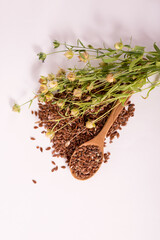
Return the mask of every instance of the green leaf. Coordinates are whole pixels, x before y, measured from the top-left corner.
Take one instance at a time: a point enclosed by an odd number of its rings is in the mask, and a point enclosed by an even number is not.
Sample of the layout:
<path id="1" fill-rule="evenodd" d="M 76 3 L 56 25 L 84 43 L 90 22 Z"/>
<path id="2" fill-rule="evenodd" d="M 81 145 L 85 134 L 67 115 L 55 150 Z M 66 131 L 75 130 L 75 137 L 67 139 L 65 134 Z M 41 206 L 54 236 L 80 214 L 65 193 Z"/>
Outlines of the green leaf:
<path id="1" fill-rule="evenodd" d="M 80 39 L 77 40 L 77 45 L 81 44 L 81 46 L 85 48 L 84 44 L 80 41 Z"/>
<path id="2" fill-rule="evenodd" d="M 113 54 L 117 53 L 117 50 L 113 50 L 113 51 L 106 53 L 104 54 L 108 56 L 109 56 Z"/>
<path id="3" fill-rule="evenodd" d="M 129 70 L 130 72 L 135 65 L 137 63 L 143 58 L 143 55 L 141 55 L 141 56 L 134 60 L 133 60 L 129 66 Z"/>
<path id="4" fill-rule="evenodd" d="M 154 48 L 160 55 L 160 50 L 156 44 L 155 42 L 154 44 Z"/>
<path id="5" fill-rule="evenodd" d="M 114 58 L 102 58 L 102 61 L 105 63 L 111 63 L 117 60 L 119 58 L 116 57 L 112 57 Z"/>
<path id="6" fill-rule="evenodd" d="M 82 51 L 79 51 L 79 55 L 85 60 L 85 56 L 80 52 Z"/>
<path id="7" fill-rule="evenodd" d="M 136 51 L 144 52 L 145 47 L 139 46 L 135 46 L 134 49 Z"/>
<path id="8" fill-rule="evenodd" d="M 146 97 L 141 96 L 143 99 L 147 99 L 148 98 L 150 93 L 156 86 L 157 85 L 153 86 L 152 86 L 148 92 Z"/>
<path id="9" fill-rule="evenodd" d="M 131 46 L 126 44 L 125 46 L 124 44 L 124 47 L 131 48 Z"/>
<path id="10" fill-rule="evenodd" d="M 160 62 L 158 60 L 156 63 L 156 67 L 160 67 Z"/>

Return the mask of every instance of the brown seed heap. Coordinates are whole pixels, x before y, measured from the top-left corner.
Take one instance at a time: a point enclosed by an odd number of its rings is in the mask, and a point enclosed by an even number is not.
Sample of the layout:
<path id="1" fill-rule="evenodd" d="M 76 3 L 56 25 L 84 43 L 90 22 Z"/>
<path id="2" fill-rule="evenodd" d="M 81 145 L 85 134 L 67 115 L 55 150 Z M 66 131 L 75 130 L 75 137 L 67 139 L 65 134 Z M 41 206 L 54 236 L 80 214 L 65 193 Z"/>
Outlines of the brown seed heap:
<path id="1" fill-rule="evenodd" d="M 55 134 L 54 138 L 51 141 L 53 150 L 52 152 L 53 156 L 60 156 L 67 159 L 68 164 L 71 157 L 76 148 L 85 142 L 89 141 L 93 138 L 100 132 L 108 118 L 109 114 L 107 116 L 96 123 L 96 127 L 90 129 L 85 127 L 88 119 L 93 120 L 97 119 L 100 116 L 106 112 L 111 109 L 112 105 L 108 104 L 107 106 L 102 108 L 99 106 L 96 107 L 94 111 L 90 110 L 82 117 L 82 116 L 76 119 L 71 118 L 63 119 L 56 125 L 56 120 L 61 118 L 65 114 L 65 110 L 60 108 L 55 104 L 52 104 L 52 102 L 48 102 L 44 104 L 39 103 L 39 107 L 38 116 L 42 124 L 46 130 L 51 130 L 55 126 L 54 131 L 59 130 Z M 106 137 L 110 138 L 110 143 L 115 137 L 119 137 L 118 129 L 119 130 L 123 129 L 121 127 L 126 125 L 130 117 L 133 117 L 135 109 L 133 104 L 129 101 L 127 106 L 123 110 L 119 116 L 110 129 Z"/>
<path id="2" fill-rule="evenodd" d="M 99 148 L 98 146 L 90 145 L 86 145 L 88 146 L 83 146 L 79 147 L 71 158 L 69 165 L 72 173 L 77 179 L 81 180 L 85 180 L 93 176 L 99 168 L 102 162 L 102 153 Z"/>

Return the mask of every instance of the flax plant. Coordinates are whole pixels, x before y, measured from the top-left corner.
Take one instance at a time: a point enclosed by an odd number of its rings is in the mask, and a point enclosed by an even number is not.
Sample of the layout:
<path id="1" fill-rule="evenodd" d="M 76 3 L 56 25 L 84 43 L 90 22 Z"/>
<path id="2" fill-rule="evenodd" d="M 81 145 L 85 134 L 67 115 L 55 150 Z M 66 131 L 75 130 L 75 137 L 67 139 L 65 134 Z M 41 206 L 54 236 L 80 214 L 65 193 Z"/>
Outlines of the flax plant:
<path id="1" fill-rule="evenodd" d="M 34 98 L 26 103 L 32 103 L 33 99 L 37 98 L 41 103 L 50 102 L 57 105 L 61 110 L 63 109 L 65 113 L 63 118 L 77 118 L 78 116 L 82 116 L 88 112 L 91 114 L 97 114 L 96 107 L 99 107 L 99 110 L 108 104 L 113 103 L 111 111 L 114 107 L 118 99 L 123 104 L 129 96 L 141 91 L 148 89 L 147 96 L 142 98 L 146 99 L 154 88 L 160 85 L 160 80 L 157 76 L 154 81 L 151 82 L 149 78 L 153 75 L 160 73 L 160 50 L 156 43 L 153 44 L 154 50 L 150 51 L 145 51 L 145 47 L 137 46 L 132 47 L 131 44 L 123 44 L 122 41 L 115 43 L 113 48 L 106 47 L 104 43 L 102 48 L 96 48 L 89 44 L 86 47 L 78 38 L 76 46 L 65 43 L 59 43 L 56 39 L 53 43 L 54 50 L 50 53 L 39 52 L 38 57 L 43 63 L 51 55 L 62 53 L 67 61 L 74 58 L 81 62 L 83 66 L 80 69 L 75 66 L 66 70 L 60 69 L 55 76 L 52 72 L 46 76 L 41 76 L 39 81 L 40 85 L 39 89 Z M 97 126 L 94 124 L 110 113 L 107 112 L 98 118 L 93 122 L 88 121 L 85 127 L 90 128 Z M 13 107 L 13 111 L 20 112 L 21 105 L 15 104 Z M 52 132 L 47 134 L 52 136 L 53 136 Z"/>

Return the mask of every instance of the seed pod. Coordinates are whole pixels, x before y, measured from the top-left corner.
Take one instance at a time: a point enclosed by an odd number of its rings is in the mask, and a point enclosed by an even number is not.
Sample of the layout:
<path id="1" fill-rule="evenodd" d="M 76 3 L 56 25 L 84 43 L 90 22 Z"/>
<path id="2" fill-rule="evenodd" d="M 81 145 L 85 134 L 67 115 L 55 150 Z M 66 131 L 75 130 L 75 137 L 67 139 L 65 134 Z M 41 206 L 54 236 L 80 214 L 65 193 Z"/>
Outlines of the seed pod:
<path id="1" fill-rule="evenodd" d="M 116 42 L 118 43 L 115 43 L 114 47 L 116 48 L 114 49 L 121 50 L 122 50 L 123 46 L 123 43 L 121 42 Z"/>
<path id="2" fill-rule="evenodd" d="M 45 102 L 45 97 L 44 96 L 40 96 L 39 94 L 38 99 L 40 102 Z"/>
<path id="3" fill-rule="evenodd" d="M 57 105 L 61 108 L 63 108 L 65 104 L 65 101 L 63 100 L 59 100 L 58 102 L 57 100 Z"/>
<path id="4" fill-rule="evenodd" d="M 45 84 L 41 84 L 38 92 L 43 93 L 44 93 L 44 94 L 48 92 L 48 89 L 46 85 Z"/>
<path id="5" fill-rule="evenodd" d="M 82 94 L 82 90 L 80 89 L 74 89 L 73 94 L 74 96 L 80 98 Z"/>
<path id="6" fill-rule="evenodd" d="M 79 110 L 77 108 L 73 108 L 71 111 L 71 115 L 73 116 L 77 116 L 79 114 Z"/>
<path id="7" fill-rule="evenodd" d="M 47 102 L 52 100 L 53 98 L 53 94 L 49 92 L 46 94 L 45 95 Z"/>
<path id="8" fill-rule="evenodd" d="M 68 80 L 72 82 L 76 79 L 76 77 L 75 73 L 71 72 L 67 75 Z"/>
<path id="9" fill-rule="evenodd" d="M 68 50 L 64 55 L 69 59 L 71 59 L 72 58 L 74 54 L 72 50 Z"/>
<path id="10" fill-rule="evenodd" d="M 110 83 L 114 82 L 115 80 L 114 75 L 111 73 L 106 76 L 106 81 Z"/>
<path id="11" fill-rule="evenodd" d="M 77 57 L 81 60 L 80 61 L 86 62 L 88 60 L 89 56 L 89 54 L 85 51 L 84 52 L 80 52 L 82 53 Z"/>
<path id="12" fill-rule="evenodd" d="M 91 96 L 87 96 L 87 98 L 83 100 L 85 101 L 89 101 L 91 98 Z"/>
<path id="13" fill-rule="evenodd" d="M 48 83 L 47 82 L 47 79 L 43 76 L 41 76 L 40 80 L 39 78 L 39 83 L 44 84 Z"/>
<path id="14" fill-rule="evenodd" d="M 56 75 L 57 78 L 60 79 L 64 77 L 66 72 L 65 71 L 64 69 L 60 68 Z"/>
<path id="15" fill-rule="evenodd" d="M 55 77 L 55 76 L 52 72 L 51 74 L 48 74 L 47 78 L 50 82 L 51 81 L 56 78 Z"/>
<path id="16" fill-rule="evenodd" d="M 90 121 L 87 121 L 86 124 L 86 128 L 92 129 L 90 128 L 95 128 L 95 126 L 96 126 L 94 122 Z"/>
<path id="17" fill-rule="evenodd" d="M 49 82 L 49 87 L 53 89 L 53 90 L 57 90 L 58 86 L 58 82 L 54 80 Z"/>

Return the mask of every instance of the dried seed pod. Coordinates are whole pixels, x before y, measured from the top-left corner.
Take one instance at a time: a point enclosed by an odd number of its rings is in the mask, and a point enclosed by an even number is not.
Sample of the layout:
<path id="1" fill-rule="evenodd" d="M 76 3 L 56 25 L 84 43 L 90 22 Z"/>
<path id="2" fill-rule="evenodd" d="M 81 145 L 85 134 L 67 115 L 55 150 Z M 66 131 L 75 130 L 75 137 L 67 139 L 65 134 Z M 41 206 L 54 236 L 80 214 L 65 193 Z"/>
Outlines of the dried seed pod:
<path id="1" fill-rule="evenodd" d="M 55 77 L 55 76 L 52 72 L 51 74 L 48 74 L 47 78 L 50 82 L 51 81 L 56 78 Z"/>
<path id="2" fill-rule="evenodd" d="M 73 108 L 71 111 L 71 115 L 73 116 L 77 116 L 79 114 L 79 110 L 77 108 Z"/>
<path id="3" fill-rule="evenodd" d="M 53 98 L 53 94 L 50 92 L 46 93 L 45 95 L 47 102 L 52 100 Z"/>
<path id="4" fill-rule="evenodd" d="M 54 80 L 49 82 L 49 87 L 53 89 L 53 90 L 57 90 L 58 86 L 58 82 Z"/>
<path id="5" fill-rule="evenodd" d="M 48 89 L 46 85 L 45 84 L 41 84 L 39 89 L 38 92 L 40 93 L 44 93 L 44 94 L 48 92 Z"/>
<path id="6" fill-rule="evenodd" d="M 74 96 L 80 98 L 82 94 L 82 90 L 80 89 L 74 89 L 73 94 Z"/>
<path id="7" fill-rule="evenodd" d="M 87 121 L 86 124 L 86 128 L 92 129 L 90 128 L 95 128 L 96 125 L 95 124 L 93 121 Z"/>
<path id="8" fill-rule="evenodd" d="M 67 77 L 69 81 L 73 82 L 74 80 L 75 82 L 76 76 L 77 75 L 73 72 L 69 72 L 71 73 L 68 73 Z"/>
<path id="9" fill-rule="evenodd" d="M 81 53 L 78 57 L 80 61 L 86 62 L 89 58 L 89 54 L 85 51 Z"/>
<path id="10" fill-rule="evenodd" d="M 115 80 L 114 75 L 111 73 L 106 76 L 106 81 L 110 83 L 114 82 Z"/>

